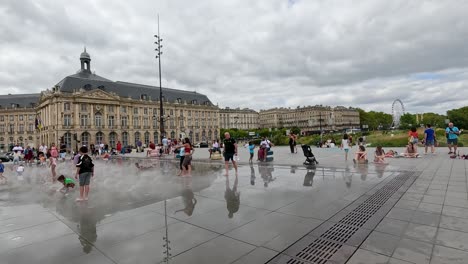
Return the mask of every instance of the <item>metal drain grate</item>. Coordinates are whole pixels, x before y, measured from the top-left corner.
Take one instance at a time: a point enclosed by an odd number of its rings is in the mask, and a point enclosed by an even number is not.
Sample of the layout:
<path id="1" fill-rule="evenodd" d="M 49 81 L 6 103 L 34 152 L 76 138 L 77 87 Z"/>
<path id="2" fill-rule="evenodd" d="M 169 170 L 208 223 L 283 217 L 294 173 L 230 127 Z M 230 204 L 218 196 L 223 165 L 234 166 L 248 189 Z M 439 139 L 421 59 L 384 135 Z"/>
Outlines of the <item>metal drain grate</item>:
<path id="1" fill-rule="evenodd" d="M 411 185 L 416 178 L 414 172 L 405 172 L 395 177 L 379 189 L 358 206 L 347 214 L 340 220 L 315 238 L 307 236 L 297 242 L 286 250 L 291 257 L 287 258 L 281 255 L 272 260 L 271 263 L 304 264 L 312 263 L 319 264 L 323 264 L 329 261 L 345 244 L 349 240 L 383 207 L 409 179 Z M 305 244 L 300 242 L 307 239 L 312 242 Z M 398 199 L 404 193 L 402 192 L 398 195 Z M 384 217 L 384 214 L 379 220 Z"/>

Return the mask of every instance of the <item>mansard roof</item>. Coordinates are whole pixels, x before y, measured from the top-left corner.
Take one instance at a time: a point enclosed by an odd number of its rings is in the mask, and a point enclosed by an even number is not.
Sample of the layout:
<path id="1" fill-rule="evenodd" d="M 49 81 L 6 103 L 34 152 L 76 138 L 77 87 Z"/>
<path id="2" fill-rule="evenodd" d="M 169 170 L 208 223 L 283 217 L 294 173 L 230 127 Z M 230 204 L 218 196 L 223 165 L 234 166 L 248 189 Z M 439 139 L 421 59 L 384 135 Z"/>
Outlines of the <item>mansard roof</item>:
<path id="1" fill-rule="evenodd" d="M 143 99 L 144 96 L 148 100 L 159 100 L 159 96 L 160 92 L 159 87 L 152 86 L 134 83 L 124 82 L 119 81 L 115 82 L 90 72 L 86 71 L 81 71 L 76 74 L 68 76 L 58 83 L 57 85 L 61 92 L 70 92 L 78 91 L 81 89 L 87 90 L 100 89 L 108 92 L 112 92 L 122 97 L 136 99 Z M 189 91 L 166 88 L 162 87 L 163 98 L 165 101 L 174 102 L 180 101 L 181 103 L 185 101 L 188 103 L 213 105 L 207 96 L 193 91 Z"/>
<path id="2" fill-rule="evenodd" d="M 40 95 L 39 93 L 36 93 L 32 94 L 16 94 L 0 95 L 0 109 L 11 108 L 15 107 L 16 108 L 32 108 L 36 106 L 39 100 Z"/>

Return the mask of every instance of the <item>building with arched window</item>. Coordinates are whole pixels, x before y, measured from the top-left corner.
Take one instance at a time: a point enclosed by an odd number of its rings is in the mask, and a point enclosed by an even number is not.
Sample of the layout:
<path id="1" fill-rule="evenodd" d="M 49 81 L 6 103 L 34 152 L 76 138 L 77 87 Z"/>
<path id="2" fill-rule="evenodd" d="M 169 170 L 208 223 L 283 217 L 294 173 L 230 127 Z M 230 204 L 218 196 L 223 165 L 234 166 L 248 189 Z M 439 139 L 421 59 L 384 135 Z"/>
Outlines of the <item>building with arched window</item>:
<path id="1" fill-rule="evenodd" d="M 219 134 L 219 108 L 213 104 L 206 95 L 195 92 L 168 88 L 162 88 L 164 113 L 160 113 L 159 87 L 118 81 L 113 81 L 95 74 L 91 70 L 91 56 L 84 50 L 80 57 L 81 69 L 75 74 L 67 76 L 50 89 L 37 94 L 11 95 L 0 95 L 0 140 L 0 147 L 5 148 L 10 145 L 18 143 L 25 145 L 37 146 L 42 143 L 47 144 L 65 142 L 70 150 L 80 145 L 98 144 L 102 142 L 113 147 L 120 141 L 124 145 L 134 145 L 138 139 L 144 143 L 153 142 L 159 143 L 161 137 L 159 120 L 162 116 L 165 120 L 164 127 L 164 136 L 178 138 L 182 136 L 195 135 L 212 135 L 212 137 L 205 136 L 206 140 L 216 139 Z M 191 139 L 196 142 L 195 138 Z"/>

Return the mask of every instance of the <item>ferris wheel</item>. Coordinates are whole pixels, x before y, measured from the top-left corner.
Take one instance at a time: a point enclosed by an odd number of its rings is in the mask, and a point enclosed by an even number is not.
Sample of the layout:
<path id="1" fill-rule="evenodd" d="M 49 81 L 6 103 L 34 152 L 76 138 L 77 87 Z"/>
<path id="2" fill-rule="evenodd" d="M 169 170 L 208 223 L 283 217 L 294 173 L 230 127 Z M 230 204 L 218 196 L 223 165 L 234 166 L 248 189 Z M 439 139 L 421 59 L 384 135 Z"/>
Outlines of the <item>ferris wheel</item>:
<path id="1" fill-rule="evenodd" d="M 403 114 L 404 116 L 405 110 L 404 105 L 400 99 L 396 99 L 392 104 L 392 117 L 393 121 L 392 123 L 392 127 L 398 128 L 400 124 L 400 119 Z"/>

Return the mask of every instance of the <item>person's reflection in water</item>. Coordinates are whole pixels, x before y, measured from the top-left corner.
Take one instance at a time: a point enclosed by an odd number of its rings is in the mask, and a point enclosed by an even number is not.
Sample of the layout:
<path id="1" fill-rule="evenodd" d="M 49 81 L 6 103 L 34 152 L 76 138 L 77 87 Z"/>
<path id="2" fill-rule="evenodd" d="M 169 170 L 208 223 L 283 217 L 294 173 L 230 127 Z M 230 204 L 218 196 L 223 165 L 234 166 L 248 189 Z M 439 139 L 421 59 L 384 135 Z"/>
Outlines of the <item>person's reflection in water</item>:
<path id="1" fill-rule="evenodd" d="M 356 164 L 355 166 L 356 170 L 360 175 L 361 173 L 361 180 L 364 181 L 366 180 L 368 173 L 368 164 Z"/>
<path id="2" fill-rule="evenodd" d="M 187 216 L 191 216 L 193 214 L 197 201 L 194 195 L 192 188 L 192 180 L 191 176 L 186 178 L 182 178 L 183 187 L 184 187 L 182 191 L 182 197 L 184 205 L 184 208 L 176 211 L 175 213 L 180 212 L 184 212 Z"/>
<path id="3" fill-rule="evenodd" d="M 264 182 L 264 187 L 268 187 L 268 184 L 276 179 L 272 177 L 272 171 L 274 170 L 273 166 L 271 166 L 263 164 L 258 164 L 259 172 Z"/>
<path id="4" fill-rule="evenodd" d="M 303 186 L 312 186 L 313 184 L 313 179 L 315 175 L 316 171 L 316 169 L 315 165 L 309 165 L 305 167 L 307 168 L 307 170 L 306 174 L 305 174 Z"/>
<path id="5" fill-rule="evenodd" d="M 97 234 L 96 229 L 97 219 L 92 207 L 91 209 L 85 204 L 83 204 L 78 206 L 79 212 L 79 222 L 77 226 L 80 235 L 79 238 L 81 244 L 83 248 L 83 252 L 87 254 L 92 251 L 92 244 L 96 242 L 97 238 Z"/>
<path id="6" fill-rule="evenodd" d="M 388 163 L 383 163 L 379 164 L 375 164 L 375 170 L 378 178 L 382 178 L 384 174 L 385 170 L 385 169 L 388 165 Z"/>
<path id="7" fill-rule="evenodd" d="M 295 165 L 291 166 L 290 171 L 290 173 L 295 173 L 295 172 L 297 168 L 297 166 L 293 166 Z"/>
<path id="8" fill-rule="evenodd" d="M 250 177 L 250 182 L 253 187 L 255 184 L 255 178 L 256 180 L 254 165 L 253 167 L 253 163 L 249 163 L 251 172 Z"/>
<path id="9" fill-rule="evenodd" d="M 352 181 L 353 173 L 352 174 L 348 165 L 347 167 L 346 165 L 345 170 L 343 173 L 343 178 L 345 182 L 347 188 L 350 188 L 351 186 Z"/>
<path id="10" fill-rule="evenodd" d="M 238 212 L 240 204 L 240 193 L 237 189 L 238 185 L 238 177 L 236 173 L 234 184 L 232 189 L 231 190 L 230 185 L 229 176 L 226 176 L 226 183 L 225 198 L 227 205 L 228 215 L 229 219 L 233 217 L 234 213 Z"/>

